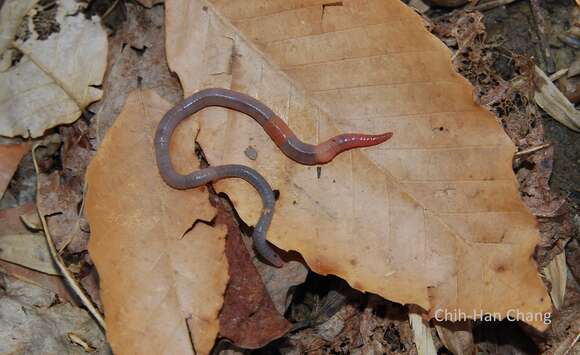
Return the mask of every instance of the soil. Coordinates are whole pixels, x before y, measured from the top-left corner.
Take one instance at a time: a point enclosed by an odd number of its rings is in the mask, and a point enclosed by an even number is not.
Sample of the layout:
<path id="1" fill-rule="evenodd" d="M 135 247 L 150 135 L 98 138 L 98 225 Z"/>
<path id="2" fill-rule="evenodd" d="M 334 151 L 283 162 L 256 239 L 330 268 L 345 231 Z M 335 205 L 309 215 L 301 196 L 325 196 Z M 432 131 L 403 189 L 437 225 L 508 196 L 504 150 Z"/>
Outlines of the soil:
<path id="1" fill-rule="evenodd" d="M 542 58 L 540 43 L 535 31 L 535 23 L 528 1 L 521 1 L 484 12 L 484 17 L 487 33 L 487 40 L 491 42 L 502 43 L 502 46 L 518 54 Z M 555 147 L 554 168 L 550 183 L 551 188 L 568 196 L 570 204 L 576 216 L 580 213 L 580 133 L 572 131 L 551 118 L 542 111 L 542 121 L 544 125 L 547 140 Z M 544 1 L 543 6 L 546 25 L 546 30 L 551 52 L 555 62 L 556 70 L 569 67 L 578 57 L 578 51 L 561 43 L 557 38 L 558 34 L 565 32 L 570 26 L 572 11 L 575 5 L 574 1 L 568 0 Z M 538 64 L 543 70 L 542 60 L 538 60 Z"/>

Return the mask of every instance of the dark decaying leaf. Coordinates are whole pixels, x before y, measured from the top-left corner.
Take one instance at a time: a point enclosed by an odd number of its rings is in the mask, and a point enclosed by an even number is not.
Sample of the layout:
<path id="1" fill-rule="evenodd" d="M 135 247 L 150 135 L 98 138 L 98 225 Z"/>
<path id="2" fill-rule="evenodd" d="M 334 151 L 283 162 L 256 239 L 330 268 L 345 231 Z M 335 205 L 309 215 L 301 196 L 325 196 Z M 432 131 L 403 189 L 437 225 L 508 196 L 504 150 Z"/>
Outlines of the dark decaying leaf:
<path id="1" fill-rule="evenodd" d="M 244 348 L 259 348 L 290 331 L 291 325 L 276 309 L 264 285 L 241 236 L 239 227 L 230 212 L 224 207 L 223 202 L 217 201 L 218 215 L 216 223 L 226 225 L 228 232 L 226 242 L 226 255 L 228 259 L 230 280 L 225 295 L 223 307 L 220 314 L 220 335 L 237 345 Z"/>

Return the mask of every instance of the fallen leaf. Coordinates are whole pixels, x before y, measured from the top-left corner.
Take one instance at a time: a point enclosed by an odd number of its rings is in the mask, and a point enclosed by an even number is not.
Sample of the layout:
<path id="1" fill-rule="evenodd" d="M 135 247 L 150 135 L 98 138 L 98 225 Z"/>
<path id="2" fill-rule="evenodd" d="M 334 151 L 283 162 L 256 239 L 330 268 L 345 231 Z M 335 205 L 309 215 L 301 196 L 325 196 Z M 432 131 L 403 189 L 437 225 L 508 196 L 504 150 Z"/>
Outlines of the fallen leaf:
<path id="1" fill-rule="evenodd" d="M 54 264 L 43 235 L 39 233 L 30 233 L 23 224 L 20 219 L 26 212 L 34 208 L 34 204 L 28 204 L 15 208 L 0 210 L 0 259 L 51 275 L 60 275 L 59 271 Z"/>
<path id="2" fill-rule="evenodd" d="M 66 286 L 64 279 L 60 276 L 50 275 L 8 262 L 0 260 L 0 272 L 14 278 L 50 291 L 56 294 L 60 299 L 79 306 L 81 305 L 77 297 L 67 284 Z"/>
<path id="3" fill-rule="evenodd" d="M 16 234 L 15 235 L 7 234 L 0 235 L 0 259 L 10 262 L 52 275 L 60 275 L 59 271 L 54 264 L 51 256 L 48 250 L 44 236 L 40 234 L 32 234 Z"/>
<path id="4" fill-rule="evenodd" d="M 39 188 L 37 194 L 37 204 L 40 212 L 46 216 L 48 226 L 57 249 L 62 250 L 66 247 L 70 253 L 80 253 L 86 250 L 89 237 L 89 229 L 83 213 L 84 174 L 87 166 L 94 153 L 89 135 L 88 128 L 84 122 L 80 121 L 68 127 L 60 127 L 58 150 L 61 169 L 56 169 L 47 174 L 38 174 Z"/>
<path id="5" fill-rule="evenodd" d="M 212 228 L 200 222 L 188 232 L 196 219 L 211 220 L 216 211 L 209 205 L 207 189 L 175 190 L 164 183 L 159 175 L 155 161 L 153 139 L 159 120 L 171 106 L 152 91 L 136 91 L 130 94 L 123 110 L 105 137 L 87 172 L 86 210 L 91 226 L 90 254 L 100 274 L 101 297 L 105 312 L 108 340 L 116 354 L 156 354 L 160 353 L 191 354 L 207 354 L 212 348 L 219 329 L 218 320 L 228 276 L 224 248 L 226 227 L 222 226 Z M 189 141 L 191 145 L 172 146 L 175 153 L 173 163 L 179 171 L 190 171 L 198 168 L 194 153 L 194 127 L 191 123 L 179 126 L 173 141 Z"/>
<path id="6" fill-rule="evenodd" d="M 476 353 L 472 330 L 471 321 L 463 321 L 461 322 L 439 322 L 435 324 L 435 328 L 440 339 L 447 349 L 454 355 L 467 355 Z"/>
<path id="7" fill-rule="evenodd" d="M 79 4 L 71 0 L 58 2 L 58 9 L 55 21 L 59 24 L 59 31 L 44 39 L 33 36 L 25 40 L 13 41 L 12 45 L 23 53 L 23 57 L 13 66 L 4 72 L 0 72 L 0 111 L 5 113 L 0 125 L 0 134 L 7 136 L 39 137 L 48 129 L 57 125 L 74 122 L 88 104 L 99 99 L 103 92 L 95 86 L 100 85 L 106 67 L 107 37 L 97 18 L 87 19 L 79 11 Z M 29 30 L 36 35 L 34 28 Z"/>
<path id="8" fill-rule="evenodd" d="M 0 246 L 0 258 L 7 261 L 0 260 L 0 271 L 15 278 L 51 291 L 55 293 L 62 299 L 72 303 L 76 302 L 74 295 L 61 277 L 59 272 L 54 266 L 44 237 L 40 234 L 31 234 L 24 225 L 23 217 L 38 213 L 34 203 L 29 203 L 18 207 L 0 210 L 0 244 L 7 244 L 5 248 Z M 11 244 L 5 237 L 11 234 L 19 237 Z"/>
<path id="9" fill-rule="evenodd" d="M 137 4 L 126 2 L 127 19 L 121 28 L 112 35 L 109 40 L 109 55 L 105 79 L 103 83 L 103 99 L 90 106 L 90 110 L 95 113 L 95 117 L 91 121 L 92 128 L 94 129 L 97 142 L 96 146 L 99 146 L 102 139 L 122 109 L 130 92 L 137 89 L 153 89 L 168 101 L 177 102 L 182 95 L 178 80 L 171 73 L 167 67 L 164 48 L 164 20 L 163 7 L 158 6 L 148 10 Z"/>
<path id="10" fill-rule="evenodd" d="M 285 120 L 301 139 L 309 143 L 318 143 L 340 132 L 359 131 L 374 133 L 393 131 L 395 136 L 387 143 L 373 148 L 346 152 L 321 168 L 301 166 L 286 158 L 257 124 L 240 113 L 216 108 L 197 113 L 201 128 L 198 139 L 211 165 L 232 163 L 248 165 L 261 173 L 280 194 L 268 239 L 283 249 L 299 251 L 315 273 L 340 275 L 357 289 L 373 292 L 396 302 L 417 304 L 433 315 L 438 310 L 490 312 L 504 317 L 510 308 L 534 314 L 548 312 L 551 304 L 532 257 L 539 236 L 535 220 L 518 196 L 518 186 L 511 167 L 515 148 L 495 118 L 472 100 L 472 87 L 451 68 L 449 49 L 426 31 L 419 16 L 399 1 L 343 1 L 340 6 L 324 6 L 322 1 L 276 1 L 216 2 L 166 1 L 167 54 L 170 67 L 179 75 L 186 96 L 205 87 L 222 87 L 241 91 L 259 99 Z M 262 206 L 255 190 L 243 183 L 230 179 L 216 182 L 216 188 L 227 193 L 241 217 L 250 225 L 257 220 Z M 251 161 L 243 152 L 250 145 L 257 151 L 257 159 Z M 538 320 L 529 322 L 542 330 L 547 325 Z"/>
<path id="11" fill-rule="evenodd" d="M 228 339 L 239 347 L 253 349 L 259 348 L 284 335 L 291 329 L 291 325 L 276 309 L 252 261 L 249 253 L 241 237 L 240 230 L 232 215 L 224 208 L 222 204 L 218 204 L 218 216 L 216 222 L 227 226 L 226 254 L 229 266 L 229 282 L 224 297 L 224 304 L 220 313 L 220 335 Z"/>
<path id="12" fill-rule="evenodd" d="M 98 309 L 102 313 L 104 313 L 101 299 L 100 294 L 100 286 L 99 277 L 98 273 L 94 264 L 87 254 L 85 254 L 85 258 L 90 260 L 90 264 L 86 259 L 85 262 L 90 265 L 88 272 L 85 272 L 80 281 L 81 286 L 85 290 L 87 295 L 89 296 L 93 303 Z"/>
<path id="13" fill-rule="evenodd" d="M 537 104 L 553 118 L 574 131 L 580 132 L 580 113 L 573 105 L 552 82 L 542 70 L 536 66 L 535 69 L 535 80 L 536 90 L 534 98 L 535 98 Z"/>
<path id="14" fill-rule="evenodd" d="M 301 284 L 305 281 L 308 274 L 308 270 L 302 262 L 290 260 L 281 268 L 277 268 L 273 266 L 267 265 L 261 262 L 257 266 L 263 280 L 263 282 L 276 308 L 280 314 L 284 314 L 293 295 L 292 290 L 295 286 Z"/>
<path id="15" fill-rule="evenodd" d="M 36 4 L 38 0 L 6 0 L 3 4 L 0 10 L 0 56 L 2 56 L 5 50 L 9 47 L 15 36 L 24 16 L 28 13 L 31 8 Z"/>
<path id="16" fill-rule="evenodd" d="M 4 209 L 0 209 L 0 221 L 1 231 L 5 233 L 13 233 L 15 234 L 28 232 L 21 219 L 22 217 L 30 214 L 36 211 L 36 207 L 34 203 L 28 203 L 17 207 Z"/>
<path id="17" fill-rule="evenodd" d="M 12 278 L 5 275 L 0 275 L 0 311 L 4 319 L 0 324 L 0 353 L 5 354 L 85 354 L 84 350 L 77 345 L 67 340 L 67 334 L 73 332 L 97 350 L 91 354 L 105 355 L 111 353 L 103 332 L 85 310 L 68 303 L 59 303 L 54 293 Z"/>
<path id="18" fill-rule="evenodd" d="M 0 145 L 0 199 L 1 199 L 6 189 L 22 158 L 30 149 L 30 143 L 23 143 L 21 144 L 4 144 Z"/>
<path id="19" fill-rule="evenodd" d="M 566 254 L 563 252 L 554 257 L 552 261 L 542 270 L 542 274 L 551 283 L 550 295 L 555 308 L 560 309 L 564 303 L 566 288 L 568 269 L 566 262 Z"/>
<path id="20" fill-rule="evenodd" d="M 348 287 L 341 279 L 325 296 L 316 294 L 317 284 L 311 284 L 315 289 L 305 289 L 306 293 L 298 305 L 293 304 L 292 313 L 293 319 L 298 322 L 295 326 L 303 324 L 304 317 L 311 320 L 306 322 L 305 327 L 292 333 L 288 337 L 289 341 L 290 353 L 308 354 L 315 353 L 320 349 L 324 349 L 324 353 L 341 354 L 416 354 L 412 331 L 409 325 L 407 308 L 372 294 L 364 294 Z M 323 285 L 321 289 L 328 290 L 328 285 Z M 320 275 L 314 278 L 324 279 Z M 298 312 L 302 313 L 297 319 Z M 279 349 L 284 353 L 284 349 Z"/>

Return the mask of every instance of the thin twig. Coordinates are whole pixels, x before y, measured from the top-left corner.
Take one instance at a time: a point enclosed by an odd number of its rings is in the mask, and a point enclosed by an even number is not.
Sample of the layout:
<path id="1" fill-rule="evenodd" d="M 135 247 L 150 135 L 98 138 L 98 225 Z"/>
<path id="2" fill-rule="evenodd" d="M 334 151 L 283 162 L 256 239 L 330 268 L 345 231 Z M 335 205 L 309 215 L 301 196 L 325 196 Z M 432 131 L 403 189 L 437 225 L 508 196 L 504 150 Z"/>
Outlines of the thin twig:
<path id="1" fill-rule="evenodd" d="M 52 257 L 59 270 L 64 277 L 75 294 L 89 311 L 93 316 L 102 329 L 106 330 L 104 319 L 100 313 L 85 294 L 84 292 L 65 265 L 62 259 L 58 253 L 55 246 L 46 221 L 45 217 L 41 212 L 37 203 L 37 212 L 42 224 L 45 237 Z M 35 154 L 37 148 L 42 145 L 36 144 L 32 150 L 32 157 L 37 179 L 37 191 L 39 191 L 40 179 L 40 172 Z"/>
<path id="2" fill-rule="evenodd" d="M 543 149 L 547 148 L 552 145 L 548 143 L 537 146 L 529 148 L 515 153 L 514 156 L 515 157 L 519 157 L 525 155 L 530 154 Z"/>
<path id="3" fill-rule="evenodd" d="M 105 19 L 108 15 L 112 12 L 119 2 L 119 0 L 115 0 L 113 4 L 109 7 L 101 17 L 101 20 Z"/>
<path id="4" fill-rule="evenodd" d="M 570 352 L 578 341 L 579 341 L 580 337 L 580 332 L 577 333 L 577 334 L 564 354 L 566 355 L 570 353 Z"/>
<path id="5" fill-rule="evenodd" d="M 486 11 L 497 7 L 506 5 L 514 2 L 518 0 L 494 0 L 490 1 L 484 2 L 480 4 L 471 8 L 473 10 L 482 11 Z"/>
<path id="6" fill-rule="evenodd" d="M 570 68 L 563 68 L 565 69 L 561 69 L 554 73 L 549 76 L 549 79 L 553 82 L 559 79 L 568 73 L 569 69 Z"/>
<path id="7" fill-rule="evenodd" d="M 545 65 L 545 71 L 549 73 L 554 72 L 555 68 L 555 64 L 553 58 L 551 54 L 549 45 L 546 37 L 545 22 L 544 18 L 541 12 L 541 8 L 538 0 L 530 0 L 530 5 L 536 27 L 539 40 Z"/>

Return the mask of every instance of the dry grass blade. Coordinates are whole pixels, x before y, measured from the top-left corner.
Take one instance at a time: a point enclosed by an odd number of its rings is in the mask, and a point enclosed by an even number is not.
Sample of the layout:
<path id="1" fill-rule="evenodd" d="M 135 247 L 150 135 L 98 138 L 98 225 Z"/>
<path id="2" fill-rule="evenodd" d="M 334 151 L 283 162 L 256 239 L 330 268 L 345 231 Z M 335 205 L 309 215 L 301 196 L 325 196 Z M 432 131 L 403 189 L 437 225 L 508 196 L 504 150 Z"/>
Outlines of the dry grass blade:
<path id="1" fill-rule="evenodd" d="M 580 132 L 580 113 L 574 106 L 552 82 L 548 76 L 539 68 L 536 65 L 535 70 L 535 79 L 536 91 L 534 96 L 536 103 L 554 119 L 558 121 L 567 127 L 575 131 Z"/>
<path id="2" fill-rule="evenodd" d="M 409 321 L 414 335 L 414 339 L 417 349 L 418 355 L 437 355 L 437 350 L 435 347 L 431 330 L 427 322 L 426 323 L 420 313 L 410 312 L 409 315 Z"/>
<path id="3" fill-rule="evenodd" d="M 551 287 L 550 294 L 553 304 L 556 309 L 560 309 L 564 302 L 566 287 L 568 268 L 566 264 L 566 254 L 563 252 L 554 257 L 553 259 L 542 271 L 543 276 L 551 283 Z"/>

